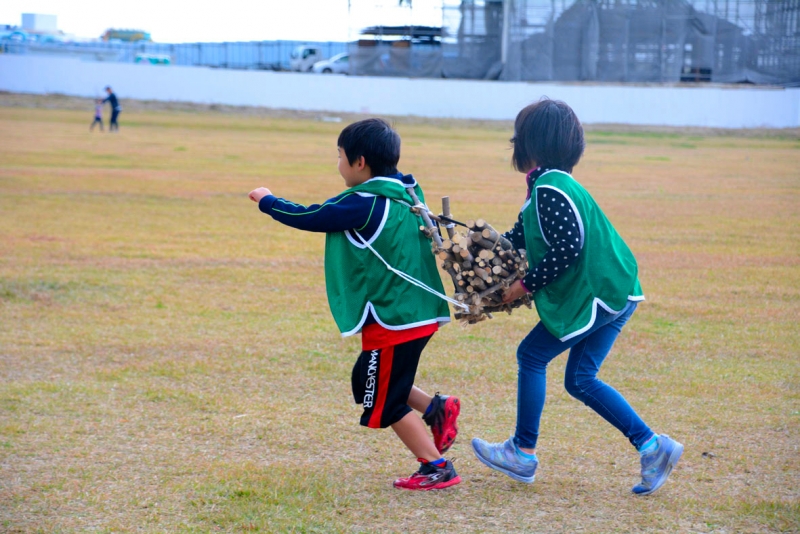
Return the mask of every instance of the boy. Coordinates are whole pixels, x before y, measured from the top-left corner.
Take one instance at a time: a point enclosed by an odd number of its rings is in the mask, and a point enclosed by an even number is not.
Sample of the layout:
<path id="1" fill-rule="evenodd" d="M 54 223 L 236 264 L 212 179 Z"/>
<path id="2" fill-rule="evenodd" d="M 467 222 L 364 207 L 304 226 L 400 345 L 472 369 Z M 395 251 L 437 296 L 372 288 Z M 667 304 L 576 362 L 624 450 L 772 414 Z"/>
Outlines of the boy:
<path id="1" fill-rule="evenodd" d="M 384 120 L 368 119 L 346 126 L 338 138 L 338 170 L 349 189 L 320 205 L 302 206 L 274 196 L 269 189 L 261 187 L 252 191 L 248 196 L 259 205 L 259 209 L 279 222 L 298 229 L 326 233 L 325 272 L 328 301 L 335 321 L 344 337 L 362 332 L 362 351 L 353 369 L 351 380 L 355 403 L 364 405 L 360 423 L 370 428 L 391 428 L 420 462 L 419 470 L 409 477 L 394 480 L 395 488 L 414 490 L 442 489 L 459 483 L 460 479 L 450 461 L 441 456 L 455 441 L 460 404 L 458 398 L 436 394 L 433 398 L 413 385 L 421 352 L 440 324 L 449 322 L 449 310 L 445 302 L 387 269 L 387 264 L 443 294 L 443 289 L 429 242 L 419 230 L 421 218 L 409 209 L 414 203 L 406 189 L 413 188 L 420 200 L 424 201 L 422 190 L 411 175 L 403 175 L 396 170 L 400 152 L 400 137 Z M 427 434 L 423 421 L 432 427 L 433 441 Z M 424 413 L 421 420 L 414 410 Z"/>
<path id="2" fill-rule="evenodd" d="M 99 125 L 100 131 L 103 132 L 102 111 L 102 99 L 95 99 L 95 114 L 94 119 L 90 127 L 90 133 L 96 125 Z"/>

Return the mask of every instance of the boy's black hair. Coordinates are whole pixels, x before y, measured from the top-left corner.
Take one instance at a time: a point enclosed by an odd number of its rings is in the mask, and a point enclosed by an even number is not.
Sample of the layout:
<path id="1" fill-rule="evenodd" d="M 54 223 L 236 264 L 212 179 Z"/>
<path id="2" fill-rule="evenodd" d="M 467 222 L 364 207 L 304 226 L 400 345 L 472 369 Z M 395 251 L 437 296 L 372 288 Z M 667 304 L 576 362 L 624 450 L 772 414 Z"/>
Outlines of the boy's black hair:
<path id="1" fill-rule="evenodd" d="M 383 119 L 371 118 L 353 123 L 344 128 L 340 134 L 336 145 L 343 149 L 350 165 L 354 164 L 362 155 L 365 159 L 366 164 L 370 167 L 372 176 L 385 176 L 397 173 L 397 164 L 399 160 L 401 143 L 399 134 Z"/>
<path id="2" fill-rule="evenodd" d="M 524 108 L 519 112 L 515 120 L 514 135 L 510 140 L 513 146 L 513 164 L 515 169 L 522 172 L 530 171 L 534 163 L 542 168 L 557 169 L 570 173 L 582 156 L 585 146 L 583 128 L 573 110 L 564 102 L 543 97 L 539 101 Z"/>

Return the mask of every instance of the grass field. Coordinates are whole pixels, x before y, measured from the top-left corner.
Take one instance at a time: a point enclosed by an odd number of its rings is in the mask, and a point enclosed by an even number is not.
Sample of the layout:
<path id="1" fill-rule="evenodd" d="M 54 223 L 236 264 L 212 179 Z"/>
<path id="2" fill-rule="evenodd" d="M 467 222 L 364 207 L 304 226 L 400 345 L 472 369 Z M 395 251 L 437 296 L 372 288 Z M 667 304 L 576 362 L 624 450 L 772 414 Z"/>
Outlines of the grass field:
<path id="1" fill-rule="evenodd" d="M 344 189 L 336 170 L 336 137 L 342 125 L 304 114 L 159 108 L 126 102 L 119 135 L 89 133 L 92 103 L 0 94 L 0 531 L 16 532 L 799 532 L 800 520 L 800 141 L 796 132 L 755 136 L 701 132 L 592 129 L 584 158 L 573 174 L 591 191 L 638 257 L 646 296 L 599 375 L 622 392 L 654 430 L 672 435 L 687 446 L 682 461 L 664 488 L 650 497 L 635 498 L 628 492 L 638 478 L 638 457 L 623 436 L 563 390 L 564 356 L 552 363 L 539 452 L 541 465 L 534 485 L 519 484 L 482 466 L 472 455 L 469 438 L 506 439 L 515 426 L 516 346 L 538 318 L 525 309 L 467 328 L 452 324 L 435 335 L 421 361 L 418 383 L 424 390 L 458 395 L 462 399 L 461 436 L 451 452 L 464 483 L 435 494 L 394 491 L 392 479 L 410 474 L 417 464 L 391 432 L 359 428 L 348 377 L 360 340 L 340 338 L 326 306 L 323 275 L 323 236 L 289 230 L 259 212 L 245 194 L 260 184 L 300 203 L 320 202 Z M 522 177 L 510 169 L 510 124 L 395 119 L 404 142 L 400 169 L 416 175 L 435 210 L 442 195 L 450 195 L 457 218 L 483 217 L 504 230 L 512 225 L 524 197 Z"/>

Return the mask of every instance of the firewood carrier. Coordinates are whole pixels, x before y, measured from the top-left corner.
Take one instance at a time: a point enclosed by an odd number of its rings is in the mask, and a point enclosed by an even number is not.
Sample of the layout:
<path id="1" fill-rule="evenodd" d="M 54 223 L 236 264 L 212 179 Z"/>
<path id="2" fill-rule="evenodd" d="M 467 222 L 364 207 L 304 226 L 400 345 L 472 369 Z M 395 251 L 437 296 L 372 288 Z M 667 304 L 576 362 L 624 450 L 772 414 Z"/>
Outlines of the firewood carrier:
<path id="1" fill-rule="evenodd" d="M 492 317 L 492 312 L 505 311 L 510 314 L 513 309 L 521 306 L 532 307 L 530 296 L 526 295 L 510 303 L 503 303 L 503 293 L 516 281 L 524 277 L 528 266 L 525 251 L 517 251 L 512 244 L 483 219 L 471 220 L 462 223 L 452 218 L 449 196 L 442 197 L 442 213 L 438 216 L 433 214 L 425 204 L 421 202 L 412 188 L 407 188 L 415 204 L 411 209 L 420 215 L 425 224 L 419 228 L 432 242 L 432 252 L 441 261 L 440 266 L 452 279 L 455 291 L 452 299 L 446 299 L 457 307 L 455 317 L 467 324 L 473 324 Z M 443 240 L 439 224 L 444 226 L 448 238 Z M 458 224 L 466 229 L 463 235 L 454 230 Z"/>

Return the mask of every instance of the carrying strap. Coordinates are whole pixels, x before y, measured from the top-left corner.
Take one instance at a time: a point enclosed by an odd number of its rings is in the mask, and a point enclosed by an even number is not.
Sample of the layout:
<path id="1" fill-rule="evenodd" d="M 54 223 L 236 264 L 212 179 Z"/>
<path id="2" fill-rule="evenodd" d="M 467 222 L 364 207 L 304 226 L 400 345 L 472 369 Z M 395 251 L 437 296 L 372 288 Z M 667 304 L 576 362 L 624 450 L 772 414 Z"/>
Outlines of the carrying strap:
<path id="1" fill-rule="evenodd" d="M 386 266 L 388 270 L 399 276 L 399 277 L 415 286 L 428 292 L 462 309 L 467 312 L 469 312 L 470 307 L 466 304 L 449 297 L 439 292 L 411 276 L 391 266 L 357 231 L 353 231 L 356 235 L 367 248 Z"/>

